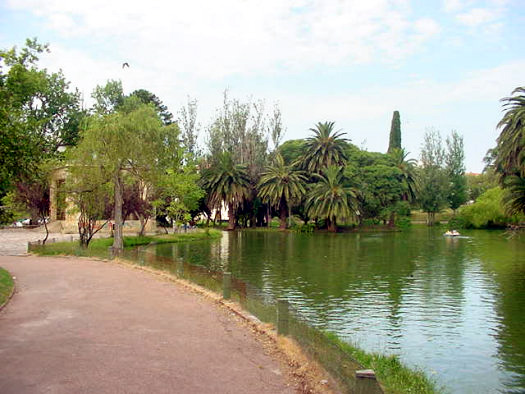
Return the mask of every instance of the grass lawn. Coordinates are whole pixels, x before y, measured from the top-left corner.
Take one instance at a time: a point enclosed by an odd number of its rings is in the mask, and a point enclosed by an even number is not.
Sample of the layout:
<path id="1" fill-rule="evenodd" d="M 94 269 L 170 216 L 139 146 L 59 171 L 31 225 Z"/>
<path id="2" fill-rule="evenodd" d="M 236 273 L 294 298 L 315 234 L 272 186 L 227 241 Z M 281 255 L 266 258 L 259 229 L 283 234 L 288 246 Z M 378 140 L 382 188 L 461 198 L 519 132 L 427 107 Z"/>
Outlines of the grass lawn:
<path id="1" fill-rule="evenodd" d="M 9 272 L 4 269 L 0 267 L 0 306 L 4 305 L 8 298 L 11 294 L 14 284 L 13 280 Z"/>
<path id="2" fill-rule="evenodd" d="M 41 255 L 67 255 L 107 257 L 108 249 L 113 243 L 113 238 L 101 238 L 92 240 L 87 248 L 80 248 L 79 241 L 67 242 L 59 242 L 42 245 L 36 245 L 31 247 L 31 252 Z M 173 243 L 220 238 L 222 235 L 221 231 L 212 229 L 195 232 L 157 235 L 153 236 L 124 236 L 124 247 L 131 247 L 145 245 L 152 243 Z"/>

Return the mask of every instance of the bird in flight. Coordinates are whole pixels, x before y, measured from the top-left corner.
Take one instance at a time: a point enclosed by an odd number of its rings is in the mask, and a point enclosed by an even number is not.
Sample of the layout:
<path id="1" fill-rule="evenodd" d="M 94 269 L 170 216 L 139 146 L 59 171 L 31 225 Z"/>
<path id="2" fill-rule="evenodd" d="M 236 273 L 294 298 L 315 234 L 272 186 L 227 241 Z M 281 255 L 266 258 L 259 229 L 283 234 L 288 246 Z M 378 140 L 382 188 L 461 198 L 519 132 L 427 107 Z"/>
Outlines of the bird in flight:
<path id="1" fill-rule="evenodd" d="M 122 68 L 128 67 L 129 69 L 129 64 L 126 62 L 125 61 L 122 65 Z"/>

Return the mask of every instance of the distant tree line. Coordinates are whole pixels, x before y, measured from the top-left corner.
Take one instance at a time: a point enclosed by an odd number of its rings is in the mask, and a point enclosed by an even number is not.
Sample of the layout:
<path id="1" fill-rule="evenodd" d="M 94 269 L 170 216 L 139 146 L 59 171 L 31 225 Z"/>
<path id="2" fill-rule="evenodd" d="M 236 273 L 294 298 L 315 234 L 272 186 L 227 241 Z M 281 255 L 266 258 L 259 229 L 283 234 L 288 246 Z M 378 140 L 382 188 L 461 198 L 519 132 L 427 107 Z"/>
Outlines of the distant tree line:
<path id="1" fill-rule="evenodd" d="M 282 142 L 285 131 L 279 106 L 267 109 L 263 101 L 234 99 L 225 91 L 222 105 L 210 123 L 204 128 L 197 122 L 198 102 L 192 98 L 174 115 L 154 93 L 141 89 L 125 95 L 121 81 L 110 81 L 93 89 L 93 107 L 84 109 L 79 91 L 71 89 L 61 73 L 52 73 L 38 68 L 38 56 L 48 48 L 34 40 L 27 40 L 25 48 L 0 51 L 0 196 L 3 202 L 0 214 L 3 222 L 10 222 L 18 210 L 26 210 L 36 222 L 49 214 L 49 175 L 57 167 L 67 167 L 70 177 L 59 193 L 67 194 L 74 203 L 79 219 L 79 234 L 85 247 L 97 230 L 97 220 L 113 220 L 115 225 L 114 249 L 122 249 L 122 224 L 131 213 L 141 221 L 142 233 L 150 217 L 167 227 L 179 222 L 193 222 L 200 215 L 207 217 L 207 222 L 218 220 L 224 207 L 228 213 L 228 228 L 269 226 L 273 217 L 278 217 L 281 230 L 302 221 L 301 229 L 324 228 L 332 232 L 344 225 L 382 224 L 391 226 L 407 222 L 411 209 L 421 209 L 427 213 L 427 224 L 432 225 L 438 212 L 447 207 L 467 222 L 469 211 L 461 207 L 469 200 L 500 198 L 504 214 L 523 214 L 524 187 L 524 89 L 519 87 L 512 97 L 504 99 L 506 112 L 498 127 L 503 128 L 497 145 L 487 156 L 487 167 L 483 175 L 465 175 L 463 138 L 455 130 L 443 141 L 438 130 L 426 129 L 418 163 L 402 148 L 400 112 L 393 111 L 387 153 L 369 152 L 354 145 L 344 132 L 337 129 L 334 122 L 319 122 L 312 127 L 307 138 Z M 504 192 L 485 195 L 498 182 Z"/>

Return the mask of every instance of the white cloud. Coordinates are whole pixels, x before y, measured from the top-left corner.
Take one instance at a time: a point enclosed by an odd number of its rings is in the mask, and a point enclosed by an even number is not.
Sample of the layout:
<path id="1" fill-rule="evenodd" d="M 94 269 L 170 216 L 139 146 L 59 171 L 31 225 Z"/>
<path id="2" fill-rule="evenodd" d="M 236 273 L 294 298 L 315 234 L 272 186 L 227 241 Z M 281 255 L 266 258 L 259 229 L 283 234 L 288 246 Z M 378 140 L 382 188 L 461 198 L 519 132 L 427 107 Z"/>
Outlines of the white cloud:
<path id="1" fill-rule="evenodd" d="M 479 8 L 474 8 L 464 13 L 458 14 L 456 17 L 459 22 L 467 26 L 472 27 L 476 27 L 483 24 L 486 24 L 495 20 L 499 17 L 499 12 L 493 9 Z"/>
<path id="2" fill-rule="evenodd" d="M 30 12 L 40 17 L 47 27 L 62 35 L 79 39 L 79 45 L 103 40 L 111 48 L 112 56 L 130 60 L 135 66 L 164 73 L 183 73 L 210 78 L 219 78 L 234 74 L 269 73 L 279 70 L 302 70 L 320 66 L 328 67 L 373 62 L 382 60 L 400 61 L 413 53 L 439 32 L 438 24 L 430 19 L 412 19 L 410 9 L 406 1 L 371 0 L 366 1 L 354 0 L 343 2 L 316 0 L 302 0 L 291 6 L 279 0 L 259 1 L 255 0 L 191 1 L 159 1 L 150 3 L 124 0 L 112 1 L 10 0 L 10 6 Z"/>

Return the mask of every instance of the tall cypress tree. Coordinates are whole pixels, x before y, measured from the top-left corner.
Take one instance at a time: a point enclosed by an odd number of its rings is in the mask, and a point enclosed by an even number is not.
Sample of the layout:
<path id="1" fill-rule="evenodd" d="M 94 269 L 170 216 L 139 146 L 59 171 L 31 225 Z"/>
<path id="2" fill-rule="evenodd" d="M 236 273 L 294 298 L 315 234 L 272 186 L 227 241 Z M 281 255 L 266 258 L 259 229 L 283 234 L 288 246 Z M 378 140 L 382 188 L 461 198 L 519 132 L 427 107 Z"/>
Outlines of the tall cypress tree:
<path id="1" fill-rule="evenodd" d="M 390 136 L 389 141 L 389 145 L 387 153 L 391 153 L 395 149 L 401 149 L 401 133 L 400 116 L 399 111 L 394 111 L 391 126 Z"/>

